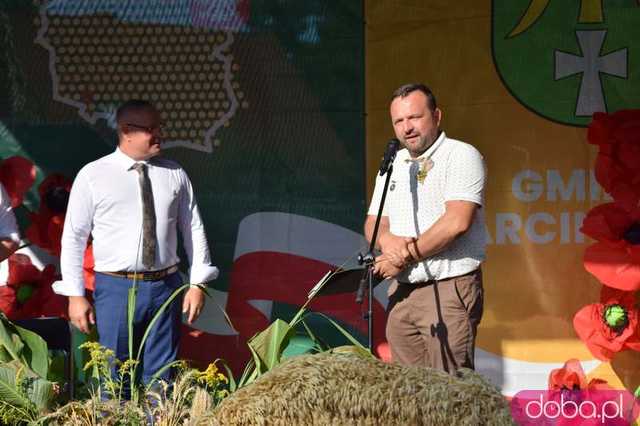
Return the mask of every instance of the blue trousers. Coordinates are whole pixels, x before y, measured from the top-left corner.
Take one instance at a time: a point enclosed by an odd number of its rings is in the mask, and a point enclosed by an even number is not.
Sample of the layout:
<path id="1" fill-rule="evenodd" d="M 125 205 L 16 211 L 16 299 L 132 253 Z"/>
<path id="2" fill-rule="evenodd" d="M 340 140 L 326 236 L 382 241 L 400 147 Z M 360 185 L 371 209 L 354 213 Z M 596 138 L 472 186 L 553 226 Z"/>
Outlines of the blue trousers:
<path id="1" fill-rule="evenodd" d="M 116 357 L 122 361 L 129 359 L 127 315 L 128 291 L 133 285 L 133 281 L 125 278 L 96 273 L 94 297 L 94 305 L 100 345 L 114 351 Z M 138 370 L 143 383 L 148 384 L 155 373 L 160 369 L 177 358 L 181 319 L 181 297 L 177 297 L 167 308 L 151 329 L 143 349 Z M 160 307 L 181 284 L 180 274 L 176 272 L 159 281 L 138 281 L 133 333 L 134 351 L 133 358 L 136 357 L 144 333 L 151 320 Z M 168 382 L 171 377 L 172 369 L 168 369 L 158 377 Z M 111 373 L 114 379 L 118 379 L 115 370 Z"/>

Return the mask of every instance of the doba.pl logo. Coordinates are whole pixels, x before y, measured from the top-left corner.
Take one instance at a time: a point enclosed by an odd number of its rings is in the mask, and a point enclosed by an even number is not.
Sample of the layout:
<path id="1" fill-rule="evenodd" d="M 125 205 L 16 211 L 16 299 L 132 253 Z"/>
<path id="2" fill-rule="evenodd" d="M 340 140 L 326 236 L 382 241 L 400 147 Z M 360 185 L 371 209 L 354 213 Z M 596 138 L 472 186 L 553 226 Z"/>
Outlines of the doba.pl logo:
<path id="1" fill-rule="evenodd" d="M 554 391 L 542 390 L 534 391 L 528 390 L 518 392 L 511 401 L 511 411 L 513 419 L 521 426 L 546 425 L 603 425 L 630 426 L 640 414 L 640 402 L 630 392 L 615 390 L 591 390 L 587 391 L 573 390 Z"/>

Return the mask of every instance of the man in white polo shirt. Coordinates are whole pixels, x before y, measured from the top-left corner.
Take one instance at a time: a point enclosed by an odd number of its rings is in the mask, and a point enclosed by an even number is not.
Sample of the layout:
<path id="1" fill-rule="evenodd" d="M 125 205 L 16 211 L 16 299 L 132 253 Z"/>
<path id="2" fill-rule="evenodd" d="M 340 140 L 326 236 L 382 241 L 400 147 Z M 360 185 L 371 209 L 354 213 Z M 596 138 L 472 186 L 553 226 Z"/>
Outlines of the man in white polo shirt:
<path id="1" fill-rule="evenodd" d="M 401 364 L 434 367 L 453 373 L 459 367 L 474 368 L 474 352 L 476 331 L 483 312 L 483 292 L 480 265 L 485 256 L 483 197 L 486 175 L 482 155 L 471 145 L 449 138 L 439 128 L 442 114 L 430 89 L 423 84 L 406 84 L 392 94 L 390 113 L 394 130 L 403 147 L 396 157 L 376 243 L 382 253 L 375 261 L 374 273 L 383 278 L 394 278 L 390 287 L 386 334 L 393 360 Z M 365 225 L 365 236 L 371 240 L 386 176 L 378 176 Z"/>

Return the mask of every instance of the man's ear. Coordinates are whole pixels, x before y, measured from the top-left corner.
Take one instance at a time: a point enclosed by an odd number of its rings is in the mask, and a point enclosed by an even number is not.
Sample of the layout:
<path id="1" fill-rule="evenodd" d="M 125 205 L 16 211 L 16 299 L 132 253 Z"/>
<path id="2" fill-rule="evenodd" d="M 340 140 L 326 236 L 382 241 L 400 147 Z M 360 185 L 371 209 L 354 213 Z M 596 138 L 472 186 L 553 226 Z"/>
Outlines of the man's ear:
<path id="1" fill-rule="evenodd" d="M 443 113 L 441 112 L 443 111 L 438 108 L 436 108 L 434 112 L 434 118 L 437 126 L 439 126 L 442 119 Z"/>

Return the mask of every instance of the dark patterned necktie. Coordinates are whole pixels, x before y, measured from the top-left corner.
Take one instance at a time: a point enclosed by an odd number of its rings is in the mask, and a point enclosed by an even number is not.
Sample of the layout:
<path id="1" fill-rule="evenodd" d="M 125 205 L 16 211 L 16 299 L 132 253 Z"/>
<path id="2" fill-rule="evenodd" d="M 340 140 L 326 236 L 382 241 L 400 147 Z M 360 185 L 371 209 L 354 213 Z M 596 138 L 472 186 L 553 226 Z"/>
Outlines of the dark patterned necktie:
<path id="1" fill-rule="evenodd" d="M 139 173 L 139 183 L 143 209 L 143 237 L 142 262 L 147 270 L 151 270 L 155 263 L 156 237 L 156 221 L 153 196 L 150 180 L 147 171 L 147 165 L 143 163 L 136 163 L 131 167 Z"/>

